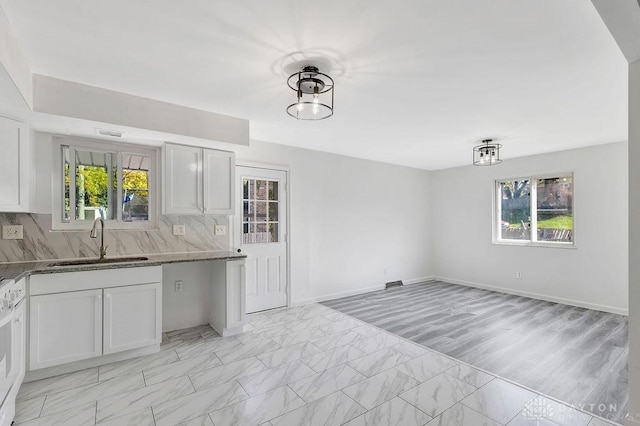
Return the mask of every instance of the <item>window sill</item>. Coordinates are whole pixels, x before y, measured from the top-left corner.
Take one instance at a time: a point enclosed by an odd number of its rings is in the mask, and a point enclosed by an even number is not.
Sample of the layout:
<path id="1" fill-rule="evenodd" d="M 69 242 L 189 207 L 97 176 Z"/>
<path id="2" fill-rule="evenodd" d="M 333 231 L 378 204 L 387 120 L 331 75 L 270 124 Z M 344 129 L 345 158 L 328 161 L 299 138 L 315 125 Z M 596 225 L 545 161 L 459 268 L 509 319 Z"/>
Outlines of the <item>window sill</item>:
<path id="1" fill-rule="evenodd" d="M 513 246 L 532 247 L 554 248 L 565 249 L 577 249 L 576 243 L 561 243 L 539 242 L 535 242 L 527 241 L 521 242 L 514 240 L 495 240 L 491 242 L 495 245 L 504 245 Z"/>

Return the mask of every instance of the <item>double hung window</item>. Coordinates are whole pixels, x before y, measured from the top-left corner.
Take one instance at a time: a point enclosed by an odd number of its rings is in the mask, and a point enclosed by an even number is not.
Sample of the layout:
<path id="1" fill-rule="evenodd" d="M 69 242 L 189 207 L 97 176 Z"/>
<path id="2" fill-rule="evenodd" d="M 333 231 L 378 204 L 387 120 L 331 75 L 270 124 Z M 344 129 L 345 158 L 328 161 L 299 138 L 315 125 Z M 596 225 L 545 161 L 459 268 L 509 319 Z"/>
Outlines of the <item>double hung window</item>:
<path id="1" fill-rule="evenodd" d="M 111 228 L 126 229 L 132 228 L 147 229 L 156 225 L 157 205 L 156 173 L 157 165 L 157 153 L 155 149 L 116 144 L 99 143 L 74 139 L 61 141 L 58 145 L 59 161 L 54 178 L 58 183 L 59 192 L 54 202 L 57 213 L 54 217 L 54 228 L 67 229 L 87 229 L 98 216 L 109 223 Z"/>
<path id="2" fill-rule="evenodd" d="M 531 243 L 545 245 L 573 245 L 574 239 L 573 182 L 573 174 L 559 174 L 548 176 L 527 176 L 519 178 L 496 181 L 495 189 L 496 193 L 496 210 L 494 228 L 494 239 L 498 242 L 521 243 Z"/>

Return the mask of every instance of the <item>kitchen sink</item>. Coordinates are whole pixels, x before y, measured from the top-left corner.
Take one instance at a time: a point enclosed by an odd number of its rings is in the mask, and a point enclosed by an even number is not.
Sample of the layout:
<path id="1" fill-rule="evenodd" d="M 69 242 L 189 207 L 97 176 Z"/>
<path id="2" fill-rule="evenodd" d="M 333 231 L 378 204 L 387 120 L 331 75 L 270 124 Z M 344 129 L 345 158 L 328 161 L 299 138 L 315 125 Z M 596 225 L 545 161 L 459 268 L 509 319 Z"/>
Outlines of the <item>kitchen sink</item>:
<path id="1" fill-rule="evenodd" d="M 92 259 L 73 260 L 57 262 L 51 263 L 46 266 L 51 267 L 56 267 L 79 266 L 88 265 L 103 264 L 107 264 L 120 263 L 142 261 L 148 260 L 148 257 L 118 257 L 114 258 Z"/>

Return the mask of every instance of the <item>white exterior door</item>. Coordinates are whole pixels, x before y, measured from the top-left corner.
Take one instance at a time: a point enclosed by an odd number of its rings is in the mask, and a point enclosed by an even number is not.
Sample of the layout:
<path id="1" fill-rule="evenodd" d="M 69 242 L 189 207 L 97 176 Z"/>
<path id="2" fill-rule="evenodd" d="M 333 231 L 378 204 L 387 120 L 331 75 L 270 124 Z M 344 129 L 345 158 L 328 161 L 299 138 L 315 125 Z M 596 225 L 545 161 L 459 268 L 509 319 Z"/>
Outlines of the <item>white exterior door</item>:
<path id="1" fill-rule="evenodd" d="M 246 312 L 249 313 L 286 306 L 288 289 L 287 266 L 287 199 L 286 195 L 287 175 L 286 171 L 259 168 L 238 166 L 236 170 L 237 194 L 238 205 L 235 220 L 234 245 L 246 255 Z"/>

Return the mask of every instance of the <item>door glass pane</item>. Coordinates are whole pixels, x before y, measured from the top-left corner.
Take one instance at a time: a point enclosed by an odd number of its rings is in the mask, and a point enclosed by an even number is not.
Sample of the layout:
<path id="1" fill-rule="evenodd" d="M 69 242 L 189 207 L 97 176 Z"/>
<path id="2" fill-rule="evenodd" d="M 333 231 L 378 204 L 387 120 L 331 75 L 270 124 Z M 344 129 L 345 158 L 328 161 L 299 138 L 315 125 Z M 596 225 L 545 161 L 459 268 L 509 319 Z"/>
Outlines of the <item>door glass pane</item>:
<path id="1" fill-rule="evenodd" d="M 257 180 L 256 183 L 256 199 L 259 200 L 266 200 L 268 199 L 267 194 L 268 196 L 268 182 L 265 180 Z"/>
<path id="2" fill-rule="evenodd" d="M 501 208 L 500 239 L 521 240 L 530 240 L 530 222 L 531 218 L 530 205 L 530 181 L 526 179 L 524 180 L 513 180 L 500 182 L 499 187 Z"/>
<path id="3" fill-rule="evenodd" d="M 249 180 L 247 179 L 243 179 L 243 199 L 245 200 L 249 199 Z"/>
<path id="4" fill-rule="evenodd" d="M 276 202 L 270 202 L 269 205 L 269 213 L 268 211 L 269 217 L 269 221 L 273 222 L 277 222 L 278 220 L 278 203 Z"/>
<path id="5" fill-rule="evenodd" d="M 250 209 L 250 202 L 248 201 L 244 201 L 243 204 L 243 221 L 245 222 L 249 222 L 251 219 L 252 221 L 252 216 L 253 216 Z"/>
<path id="6" fill-rule="evenodd" d="M 123 158 L 122 181 L 122 192 L 123 196 L 122 217 L 122 221 L 145 221 L 149 220 L 149 189 L 148 180 L 150 157 L 145 155 L 124 153 Z"/>
<path id="7" fill-rule="evenodd" d="M 111 190 L 113 184 L 111 170 L 115 162 L 115 153 L 111 153 L 76 150 L 75 153 L 76 158 L 75 177 L 76 182 L 75 189 L 76 197 L 75 216 L 76 220 L 85 220 L 92 221 L 98 217 L 108 220 L 115 219 Z"/>
<path id="8" fill-rule="evenodd" d="M 269 200 L 278 200 L 278 182 L 276 181 L 269 181 Z"/>
<path id="9" fill-rule="evenodd" d="M 572 176 L 564 176 L 566 177 L 550 178 L 537 180 L 537 236 L 539 241 L 568 242 L 572 242 L 573 236 L 572 188 Z"/>
<path id="10" fill-rule="evenodd" d="M 269 223 L 268 231 L 269 235 L 269 242 L 278 242 L 279 240 L 278 227 L 278 223 Z"/>
<path id="11" fill-rule="evenodd" d="M 269 204 L 265 201 L 256 201 L 255 203 L 256 215 L 256 221 L 261 222 L 266 222 L 267 220 L 267 204 Z"/>
<path id="12" fill-rule="evenodd" d="M 255 199 L 255 180 L 249 180 L 249 191 L 247 199 Z"/>

